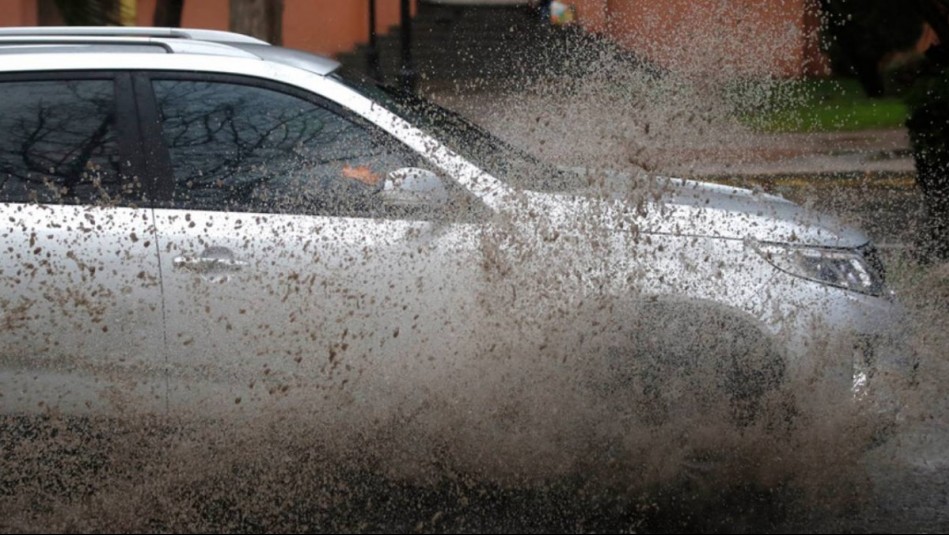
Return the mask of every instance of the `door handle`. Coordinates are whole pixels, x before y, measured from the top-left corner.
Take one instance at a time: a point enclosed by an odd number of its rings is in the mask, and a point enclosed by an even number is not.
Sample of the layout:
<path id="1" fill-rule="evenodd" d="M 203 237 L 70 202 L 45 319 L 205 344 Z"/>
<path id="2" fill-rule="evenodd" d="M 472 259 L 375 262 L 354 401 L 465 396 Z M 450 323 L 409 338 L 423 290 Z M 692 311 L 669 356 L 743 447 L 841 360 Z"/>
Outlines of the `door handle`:
<path id="1" fill-rule="evenodd" d="M 245 261 L 237 259 L 232 251 L 225 247 L 213 246 L 205 249 L 200 255 L 194 256 L 186 255 L 175 257 L 172 261 L 174 268 L 192 272 L 202 275 L 214 275 L 232 273 L 240 270 L 249 264 Z"/>
<path id="2" fill-rule="evenodd" d="M 214 272 L 233 272 L 238 271 L 248 265 L 247 262 L 234 259 L 207 257 L 200 257 L 180 256 L 173 259 L 173 264 L 175 268 L 184 270 L 200 274 L 206 274 Z"/>

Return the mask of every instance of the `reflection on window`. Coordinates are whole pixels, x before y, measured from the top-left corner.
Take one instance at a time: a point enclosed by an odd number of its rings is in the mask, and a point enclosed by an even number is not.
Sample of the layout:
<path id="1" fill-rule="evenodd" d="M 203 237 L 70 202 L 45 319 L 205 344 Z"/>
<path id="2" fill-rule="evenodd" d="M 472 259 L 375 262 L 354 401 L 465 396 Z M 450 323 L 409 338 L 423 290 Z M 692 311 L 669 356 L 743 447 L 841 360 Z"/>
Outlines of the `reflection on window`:
<path id="1" fill-rule="evenodd" d="M 78 203 L 113 203 L 131 197 L 132 182 L 123 182 L 119 172 L 120 160 L 116 143 L 113 85 L 112 80 L 91 80 L 57 81 L 0 82 L 3 97 L 0 101 L 0 202 Z"/>
<path id="2" fill-rule="evenodd" d="M 413 156 L 389 138 L 374 130 L 355 123 L 331 110 L 291 95 L 256 87 L 229 83 L 159 80 L 153 83 L 162 116 L 163 139 L 169 147 L 175 179 L 174 204 L 179 207 L 200 209 L 365 216 L 377 215 L 381 209 L 378 189 L 382 178 L 389 172 L 413 164 Z"/>

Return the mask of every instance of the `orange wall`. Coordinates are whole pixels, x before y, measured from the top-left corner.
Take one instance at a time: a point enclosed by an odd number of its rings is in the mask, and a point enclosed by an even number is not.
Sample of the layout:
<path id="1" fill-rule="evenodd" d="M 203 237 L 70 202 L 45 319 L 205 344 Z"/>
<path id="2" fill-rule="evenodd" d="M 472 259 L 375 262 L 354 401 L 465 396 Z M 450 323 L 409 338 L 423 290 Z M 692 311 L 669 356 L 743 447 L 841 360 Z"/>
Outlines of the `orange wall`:
<path id="1" fill-rule="evenodd" d="M 817 46 L 815 0 L 571 0 L 580 22 L 587 30 L 609 36 L 646 58 L 673 69 L 741 75 L 759 73 L 792 76 L 821 71 L 827 67 Z M 285 46 L 331 55 L 346 51 L 368 40 L 368 2 L 364 0 L 284 0 L 283 41 Z M 184 0 L 182 26 L 226 30 L 229 23 L 229 0 Z M 37 0 L 0 0 L 0 25 L 32 25 L 37 23 Z M 399 22 L 399 0 L 377 0 L 377 33 L 383 33 Z M 137 21 L 139 25 L 151 25 L 156 0 L 138 0 Z M 412 0 L 413 13 L 417 7 L 417 0 Z"/>
<path id="2" fill-rule="evenodd" d="M 780 75 L 798 74 L 803 58 L 803 26 L 804 0 L 720 0 L 703 2 L 692 0 L 664 0 L 660 2 L 610 2 L 608 32 L 620 42 L 649 58 L 671 68 L 697 72 L 723 72 L 745 74 L 765 72 Z"/>
<path id="3" fill-rule="evenodd" d="M 587 30 L 606 35 L 625 45 L 646 58 L 673 69 L 690 71 L 741 74 L 763 73 L 785 76 L 792 76 L 820 70 L 821 56 L 817 44 L 815 0 L 664 0 L 654 1 L 612 0 L 571 0 L 577 10 L 577 18 Z"/>
<path id="4" fill-rule="evenodd" d="M 136 24 L 139 26 L 148 26 L 152 24 L 153 17 L 156 0 L 138 0 L 136 15 Z"/>
<path id="5" fill-rule="evenodd" d="M 350 50 L 357 44 L 367 42 L 369 37 L 368 24 L 368 2 L 364 0 L 285 0 L 283 27 L 285 46 L 331 55 Z M 399 23 L 400 17 L 400 2 L 396 0 L 376 0 L 376 31 L 380 34 L 386 32 L 390 27 Z M 411 5 L 413 14 L 416 10 L 416 0 L 412 0 Z"/>
<path id="6" fill-rule="evenodd" d="M 182 16 L 182 26 L 186 27 L 227 30 L 229 26 L 229 0 L 184 0 Z"/>
<path id="7" fill-rule="evenodd" d="M 350 50 L 358 44 L 368 42 L 368 2 L 364 0 L 284 0 L 283 35 L 285 46 L 330 55 Z M 185 0 L 182 16 L 182 26 L 187 27 L 227 30 L 229 25 L 229 0 Z M 24 26 L 37 24 L 37 0 L 0 0 L 0 26 Z M 400 0 L 376 0 L 377 32 L 381 34 L 398 24 L 400 19 Z M 136 23 L 142 26 L 151 26 L 157 0 L 137 0 Z M 417 0 L 412 0 L 411 5 L 413 13 L 417 11 Z"/>
<path id="8" fill-rule="evenodd" d="M 586 30 L 600 34 L 606 33 L 607 27 L 606 23 L 611 5 L 617 3 L 606 0 L 575 0 L 571 3 L 575 6 L 577 19 Z"/>
<path id="9" fill-rule="evenodd" d="M 350 50 L 358 44 L 368 42 L 368 2 L 364 0 L 284 0 L 283 33 L 283 46 L 330 55 Z M 229 23 L 229 0 L 185 0 L 181 26 L 188 27 L 227 30 Z M 377 32 L 382 33 L 400 21 L 400 2 L 396 0 L 376 0 Z M 156 0 L 138 0 L 138 25 L 151 25 Z M 413 13 L 416 8 L 416 1 L 412 0 Z"/>
<path id="10" fill-rule="evenodd" d="M 368 2 L 360 1 L 337 2 L 331 7 L 329 2 L 314 2 L 310 0 L 285 0 L 285 11 L 283 32 L 285 46 L 330 54 L 340 52 L 351 48 L 358 42 L 365 42 L 368 37 Z"/>
<path id="11" fill-rule="evenodd" d="M 802 53 L 803 57 L 802 73 L 808 76 L 829 76 L 831 72 L 830 58 L 823 50 L 821 36 L 822 15 L 817 0 L 805 0 L 805 13 L 803 19 L 804 40 Z"/>
<path id="12" fill-rule="evenodd" d="M 182 15 L 182 27 L 188 27 L 223 30 L 227 30 L 229 23 L 229 0 L 184 0 Z M 138 0 L 136 13 L 138 26 L 152 26 L 155 7 L 158 0 Z"/>
<path id="13" fill-rule="evenodd" d="M 37 0 L 0 0 L 0 26 L 31 26 L 37 24 Z"/>

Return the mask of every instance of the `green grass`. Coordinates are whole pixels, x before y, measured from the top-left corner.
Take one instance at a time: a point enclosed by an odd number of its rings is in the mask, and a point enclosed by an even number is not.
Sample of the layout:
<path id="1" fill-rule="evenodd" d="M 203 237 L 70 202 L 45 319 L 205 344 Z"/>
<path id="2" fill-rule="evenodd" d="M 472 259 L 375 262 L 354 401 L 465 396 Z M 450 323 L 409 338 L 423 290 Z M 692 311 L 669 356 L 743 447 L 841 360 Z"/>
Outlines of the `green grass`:
<path id="1" fill-rule="evenodd" d="M 772 132 L 800 132 L 851 131 L 902 127 L 909 111 L 902 99 L 896 97 L 868 98 L 857 82 L 849 79 L 797 80 L 789 83 L 779 90 L 765 110 L 745 116 L 744 121 L 761 130 Z"/>

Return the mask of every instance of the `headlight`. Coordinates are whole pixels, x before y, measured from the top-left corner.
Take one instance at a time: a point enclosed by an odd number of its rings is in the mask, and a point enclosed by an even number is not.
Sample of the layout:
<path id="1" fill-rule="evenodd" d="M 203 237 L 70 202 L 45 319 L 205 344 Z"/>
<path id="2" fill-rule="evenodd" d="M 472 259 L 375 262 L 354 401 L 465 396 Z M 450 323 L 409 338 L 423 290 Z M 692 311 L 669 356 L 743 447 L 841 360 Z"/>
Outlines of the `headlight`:
<path id="1" fill-rule="evenodd" d="M 884 282 L 884 270 L 874 248 L 870 244 L 857 248 L 836 248 L 801 246 L 761 242 L 753 243 L 754 249 L 772 264 L 781 270 L 793 275 L 833 286 L 880 297 L 885 293 Z"/>

